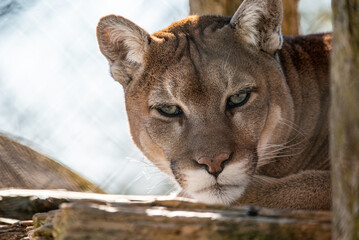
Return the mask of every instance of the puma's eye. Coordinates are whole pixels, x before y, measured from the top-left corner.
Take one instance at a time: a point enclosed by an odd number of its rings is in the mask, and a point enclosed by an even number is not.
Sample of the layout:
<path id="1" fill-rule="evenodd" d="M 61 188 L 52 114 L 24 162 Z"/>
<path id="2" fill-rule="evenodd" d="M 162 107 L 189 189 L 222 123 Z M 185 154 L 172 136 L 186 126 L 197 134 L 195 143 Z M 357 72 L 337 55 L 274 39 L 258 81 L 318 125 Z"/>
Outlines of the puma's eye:
<path id="1" fill-rule="evenodd" d="M 174 117 L 178 116 L 182 114 L 182 110 L 178 106 L 172 105 L 170 106 L 166 106 L 158 108 L 157 109 L 158 112 L 163 115 L 167 117 Z"/>
<path id="2" fill-rule="evenodd" d="M 243 105 L 248 101 L 250 96 L 250 92 L 243 92 L 245 93 L 241 93 L 230 96 L 227 102 L 227 108 L 231 108 L 238 107 Z"/>

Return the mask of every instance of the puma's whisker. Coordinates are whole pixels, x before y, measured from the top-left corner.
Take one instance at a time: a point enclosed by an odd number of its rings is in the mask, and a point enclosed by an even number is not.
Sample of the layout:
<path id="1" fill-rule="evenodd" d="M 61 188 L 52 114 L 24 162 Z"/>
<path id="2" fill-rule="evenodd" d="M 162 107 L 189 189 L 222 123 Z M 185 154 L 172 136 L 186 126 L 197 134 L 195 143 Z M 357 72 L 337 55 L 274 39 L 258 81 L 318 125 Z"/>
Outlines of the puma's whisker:
<path id="1" fill-rule="evenodd" d="M 270 177 L 262 175 L 252 175 L 253 180 L 256 181 L 260 181 L 265 182 L 271 184 L 275 183 L 277 179 Z"/>

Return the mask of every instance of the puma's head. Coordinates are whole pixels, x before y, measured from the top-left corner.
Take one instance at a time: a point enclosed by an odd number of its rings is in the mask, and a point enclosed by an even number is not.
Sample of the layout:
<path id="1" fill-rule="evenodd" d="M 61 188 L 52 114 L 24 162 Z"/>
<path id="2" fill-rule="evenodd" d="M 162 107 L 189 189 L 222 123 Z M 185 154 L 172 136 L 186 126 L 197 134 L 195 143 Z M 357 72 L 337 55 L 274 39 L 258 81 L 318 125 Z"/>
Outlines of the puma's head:
<path id="1" fill-rule="evenodd" d="M 191 16 L 174 23 L 167 28 L 151 35 L 141 28 L 123 17 L 112 15 L 102 18 L 98 26 L 97 33 L 100 49 L 109 62 L 113 78 L 122 84 L 125 92 L 126 106 L 133 140 L 146 156 L 164 172 L 173 177 L 187 194 L 207 203 L 229 204 L 240 197 L 259 163 L 269 157 L 264 150 L 274 144 L 285 141 L 290 133 L 279 122 L 281 118 L 291 120 L 293 116 L 293 104 L 279 64 L 276 58 L 276 51 L 281 48 L 282 40 L 280 29 L 282 18 L 281 0 L 245 0 L 232 18 L 217 16 Z"/>

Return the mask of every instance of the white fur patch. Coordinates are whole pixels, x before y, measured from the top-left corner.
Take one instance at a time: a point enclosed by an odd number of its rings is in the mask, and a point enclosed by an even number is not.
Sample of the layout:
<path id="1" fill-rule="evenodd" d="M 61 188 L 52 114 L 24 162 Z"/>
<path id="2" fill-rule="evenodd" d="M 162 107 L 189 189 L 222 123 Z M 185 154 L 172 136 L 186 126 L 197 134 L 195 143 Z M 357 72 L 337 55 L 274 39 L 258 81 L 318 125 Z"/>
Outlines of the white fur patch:
<path id="1" fill-rule="evenodd" d="M 236 27 L 239 36 L 247 43 L 257 47 L 261 47 L 264 51 L 273 52 L 276 50 L 281 48 L 283 42 L 281 32 L 282 11 L 281 6 L 277 1 L 278 15 L 275 19 L 270 19 L 270 15 L 269 10 L 267 5 L 267 1 L 263 0 L 245 0 L 238 9 L 232 18 L 230 23 Z M 260 21 L 264 21 L 262 23 L 265 29 L 259 29 Z M 267 21 L 272 21 L 277 24 L 268 24 Z"/>
<path id="2" fill-rule="evenodd" d="M 186 190 L 192 193 L 193 192 L 197 192 L 209 187 L 210 187 L 216 184 L 216 179 L 205 170 L 203 169 L 197 169 L 195 170 L 188 170 L 184 171 L 185 179 L 187 184 L 186 185 Z"/>
<path id="3" fill-rule="evenodd" d="M 139 63 L 143 63 L 143 57 L 146 51 L 147 45 L 147 33 L 143 30 L 139 28 L 131 26 L 127 23 L 120 23 L 114 22 L 108 29 L 110 37 L 111 43 L 119 49 L 119 42 L 123 42 L 126 47 L 128 48 L 128 52 L 126 56 L 127 60 L 132 62 Z"/>
<path id="4" fill-rule="evenodd" d="M 264 1 L 260 1 L 250 4 L 242 4 L 241 6 L 234 15 L 231 21 L 237 21 L 239 32 L 241 36 L 246 42 L 255 46 L 258 46 L 259 40 L 259 32 L 257 26 L 262 16 L 266 14 Z"/>
<path id="5" fill-rule="evenodd" d="M 217 180 L 204 169 L 190 170 L 184 171 L 186 185 L 184 189 L 189 195 L 198 200 L 205 203 L 210 204 L 216 204 L 229 205 L 240 197 L 244 191 L 249 181 L 249 177 L 246 173 L 246 161 L 242 161 L 242 162 L 230 164 L 225 167 L 222 173 L 218 176 Z"/>

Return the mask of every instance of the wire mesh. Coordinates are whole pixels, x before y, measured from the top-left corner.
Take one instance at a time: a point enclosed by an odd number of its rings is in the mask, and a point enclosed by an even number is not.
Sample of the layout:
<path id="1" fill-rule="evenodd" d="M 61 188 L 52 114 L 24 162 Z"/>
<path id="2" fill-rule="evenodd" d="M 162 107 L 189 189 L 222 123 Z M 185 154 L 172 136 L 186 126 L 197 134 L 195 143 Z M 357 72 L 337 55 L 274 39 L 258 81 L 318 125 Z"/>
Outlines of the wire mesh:
<path id="1" fill-rule="evenodd" d="M 34 148 L 53 157 L 96 183 L 109 192 L 125 194 L 159 194 L 168 192 L 174 187 L 157 169 L 147 162 L 131 141 L 124 106 L 124 99 L 121 86 L 111 79 L 106 59 L 99 53 L 95 33 L 95 28 L 100 17 L 110 14 L 124 15 L 151 33 L 189 14 L 188 0 L 106 0 L 102 1 L 96 0 L 0 0 L 0 130 L 29 139 Z M 315 8 L 311 0 L 301 0 L 299 7 L 302 17 L 302 33 L 330 30 L 330 0 L 318 1 Z M 310 10 L 321 9 L 319 21 Z"/>
<path id="2" fill-rule="evenodd" d="M 75 1 L 67 0 L 1 0 L 0 5 L 0 131 L 6 132 L 23 137 L 33 143 L 31 147 L 53 157 L 99 185 L 109 192 L 125 194 L 163 194 L 173 188 L 168 179 L 146 160 L 133 144 L 129 132 L 124 106 L 122 87 L 111 78 L 106 60 L 100 53 L 97 44 L 95 29 L 99 19 L 108 14 L 124 15 L 150 32 L 158 30 L 188 14 L 188 2 L 184 0 L 167 1 L 163 0 L 125 0 L 117 1 L 79 0 Z"/>

